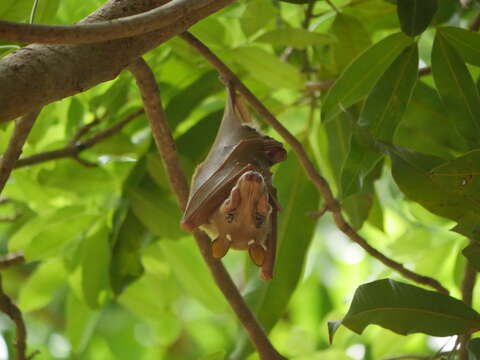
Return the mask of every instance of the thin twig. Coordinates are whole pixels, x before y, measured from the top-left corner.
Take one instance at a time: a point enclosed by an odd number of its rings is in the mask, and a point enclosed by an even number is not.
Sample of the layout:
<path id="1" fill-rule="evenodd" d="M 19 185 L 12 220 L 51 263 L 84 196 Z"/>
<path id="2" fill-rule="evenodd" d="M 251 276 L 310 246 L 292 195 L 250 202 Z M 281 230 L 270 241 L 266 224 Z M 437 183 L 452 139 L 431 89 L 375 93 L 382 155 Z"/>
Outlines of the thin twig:
<path id="1" fill-rule="evenodd" d="M 12 266 L 17 265 L 24 263 L 25 260 L 23 254 L 20 252 L 17 252 L 9 254 L 0 257 L 0 270 L 8 268 Z"/>
<path id="2" fill-rule="evenodd" d="M 171 134 L 161 102 L 159 90 L 153 74 L 144 60 L 140 58 L 129 67 L 136 80 L 141 93 L 145 108 L 156 144 L 164 164 L 171 185 L 182 209 L 186 206 L 188 195 L 188 187 L 186 179 L 181 167 L 175 144 Z M 222 292 L 241 323 L 247 332 L 259 355 L 262 360 L 285 360 L 272 346 L 264 330 L 248 307 L 222 263 L 211 256 L 211 241 L 202 231 L 195 230 L 193 234 L 202 255 L 210 270 L 217 285 Z"/>
<path id="3" fill-rule="evenodd" d="M 436 354 L 430 355 L 402 355 L 385 358 L 382 360 L 431 360 L 439 358 L 443 356 L 447 356 L 452 352 L 447 352 L 443 351 L 445 352 L 440 352 Z"/>
<path id="4" fill-rule="evenodd" d="M 473 302 L 473 295 L 476 279 L 477 274 L 475 269 L 471 266 L 467 260 L 465 266 L 464 275 L 461 288 L 462 294 L 462 299 L 467 305 L 471 307 Z M 471 336 L 470 332 L 459 336 L 460 340 L 459 356 L 459 360 L 468 360 L 469 355 L 468 354 L 467 344 Z"/>
<path id="5" fill-rule="evenodd" d="M 80 153 L 88 149 L 119 132 L 124 126 L 144 112 L 144 109 L 139 109 L 122 120 L 108 128 L 97 133 L 84 141 L 72 143 L 60 149 L 41 153 L 19 159 L 16 164 L 15 168 L 19 168 L 45 162 L 62 158 L 72 158 L 80 162 L 82 165 L 91 167 L 96 165 L 88 162 L 78 157 Z"/>
<path id="6" fill-rule="evenodd" d="M 6 21 L 0 21 L 0 40 L 23 43 L 62 44 L 78 44 L 93 43 L 122 38 L 130 37 L 150 32 L 172 24 L 180 20 L 187 12 L 198 11 L 212 5 L 213 2 L 220 3 L 224 6 L 229 4 L 235 0 L 172 0 L 166 4 L 146 12 L 122 18 L 106 21 L 87 24 L 65 25 L 48 25 L 17 23 Z"/>
<path id="7" fill-rule="evenodd" d="M 16 360 L 27 360 L 28 358 L 26 355 L 26 343 L 27 335 L 26 328 L 21 311 L 11 300 L 9 296 L 5 294 L 3 288 L 1 274 L 0 277 L 0 310 L 6 314 L 14 323 L 16 328 L 16 338 L 15 342 L 16 354 Z"/>
<path id="8" fill-rule="evenodd" d="M 78 141 L 85 135 L 94 127 L 98 125 L 100 123 L 100 119 L 96 116 L 95 119 L 79 128 L 79 129 L 73 137 L 70 142 L 72 144 L 76 143 Z"/>
<path id="9" fill-rule="evenodd" d="M 419 77 L 425 76 L 431 74 L 432 70 L 431 67 L 426 67 L 419 69 L 418 74 Z"/>
<path id="10" fill-rule="evenodd" d="M 16 121 L 14 131 L 9 141 L 7 149 L 2 157 L 0 165 L 0 195 L 3 190 L 6 183 L 13 169 L 16 165 L 18 159 L 22 151 L 23 146 L 40 111 L 39 109 L 26 115 Z"/>
<path id="11" fill-rule="evenodd" d="M 326 0 L 326 1 L 331 8 L 337 13 L 340 13 L 339 9 L 333 4 L 331 0 Z"/>
<path id="12" fill-rule="evenodd" d="M 305 13 L 304 22 L 303 20 L 302 27 L 303 29 L 308 30 L 312 18 L 313 10 L 315 6 L 316 0 L 310 0 L 306 8 Z M 303 61 L 302 72 L 307 73 L 310 78 L 311 74 L 307 70 L 311 68 L 310 63 L 308 55 L 308 47 L 305 47 L 302 51 Z"/>
<path id="13" fill-rule="evenodd" d="M 290 145 L 297 156 L 306 174 L 322 195 L 328 208 L 332 213 L 336 226 L 354 242 L 361 246 L 365 251 L 388 267 L 393 269 L 412 281 L 431 287 L 442 293 L 448 293 L 448 290 L 439 283 L 436 279 L 426 276 L 421 275 L 405 268 L 402 264 L 391 259 L 373 247 L 349 225 L 342 215 L 341 208 L 338 202 L 333 195 L 332 191 L 326 179 L 317 172 L 314 165 L 307 155 L 302 145 L 270 112 L 250 91 L 228 67 L 206 46 L 190 33 L 186 32 L 180 35 L 183 39 L 193 47 L 214 66 L 224 79 L 232 82 L 236 88 L 267 123 L 271 125 Z"/>

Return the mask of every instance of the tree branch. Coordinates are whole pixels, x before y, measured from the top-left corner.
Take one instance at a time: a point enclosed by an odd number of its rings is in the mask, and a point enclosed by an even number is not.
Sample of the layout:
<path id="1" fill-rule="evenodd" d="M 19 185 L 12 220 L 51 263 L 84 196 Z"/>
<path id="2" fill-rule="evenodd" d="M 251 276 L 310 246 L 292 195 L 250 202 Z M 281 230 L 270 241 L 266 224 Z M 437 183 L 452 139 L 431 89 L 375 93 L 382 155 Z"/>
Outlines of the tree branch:
<path id="1" fill-rule="evenodd" d="M 130 65 L 129 69 L 136 79 L 144 104 L 156 144 L 164 164 L 168 178 L 180 205 L 184 209 L 188 199 L 188 185 L 184 174 L 181 168 L 174 141 L 171 134 L 161 102 L 159 90 L 152 72 L 144 60 L 140 58 Z M 285 360 L 282 356 L 275 350 L 269 341 L 267 335 L 250 310 L 221 262 L 213 258 L 211 254 L 211 240 L 202 232 L 196 229 L 193 234 L 202 255 L 210 270 L 217 285 L 222 292 L 251 339 L 262 360 Z"/>
<path id="2" fill-rule="evenodd" d="M 388 267 L 398 272 L 406 278 L 416 282 L 433 288 L 440 292 L 448 293 L 448 290 L 440 284 L 437 280 L 430 277 L 421 275 L 405 268 L 402 264 L 393 260 L 374 248 L 347 223 L 342 214 L 340 205 L 333 195 L 330 187 L 326 179 L 317 172 L 314 165 L 308 157 L 302 145 L 270 112 L 250 91 L 230 69 L 207 47 L 200 41 L 190 33 L 186 32 L 180 35 L 183 39 L 193 47 L 214 66 L 224 79 L 233 83 L 236 88 L 246 99 L 265 121 L 273 127 L 290 145 L 297 156 L 304 170 L 308 177 L 317 188 L 324 198 L 326 207 L 333 215 L 336 226 L 354 242 L 361 246 L 365 251 Z"/>
<path id="3" fill-rule="evenodd" d="M 19 159 L 14 168 L 19 168 L 45 162 L 62 158 L 72 158 L 78 161 L 85 161 L 78 157 L 80 153 L 88 149 L 119 132 L 123 127 L 144 112 L 144 109 L 139 109 L 122 120 L 108 128 L 95 134 L 86 140 L 78 142 L 72 142 L 68 145 L 60 149 L 41 153 Z M 93 122 L 81 128 L 78 133 L 74 136 L 74 140 L 79 138 L 79 134 L 85 131 L 85 128 L 89 127 Z"/>
<path id="4" fill-rule="evenodd" d="M 0 270 L 2 270 L 16 265 L 23 264 L 25 260 L 23 254 L 20 252 L 16 252 L 14 253 L 5 255 L 1 257 L 0 258 Z"/>
<path id="5" fill-rule="evenodd" d="M 477 273 L 475 269 L 470 265 L 467 258 L 465 266 L 464 273 L 461 289 L 462 295 L 462 299 L 467 305 L 471 307 L 473 302 L 473 294 L 476 281 Z M 460 340 L 459 356 L 459 360 L 468 360 L 469 356 L 467 346 L 471 336 L 470 332 L 459 336 Z"/>
<path id="6" fill-rule="evenodd" d="M 0 193 L 2 192 L 7 181 L 22 151 L 23 146 L 40 111 L 40 109 L 24 116 L 16 121 L 15 128 L 6 150 L 1 159 L 0 168 Z"/>
<path id="7" fill-rule="evenodd" d="M 4 292 L 2 282 L 2 278 L 0 274 L 0 310 L 6 314 L 14 323 L 16 328 L 16 339 L 15 343 L 16 353 L 16 360 L 26 360 L 30 359 L 26 356 L 26 341 L 27 335 L 26 328 L 21 311 L 11 300 Z"/>
<path id="8" fill-rule="evenodd" d="M 33 44 L 15 51 L 0 59 L 0 122 L 14 119 L 41 106 L 86 90 L 100 83 L 116 78 L 121 71 L 139 56 L 185 30 L 200 20 L 230 4 L 235 0 L 202 0 L 205 6 L 196 9 L 197 0 L 184 0 L 186 5 L 181 17 L 174 23 L 162 27 L 155 31 L 141 35 L 98 43 L 75 45 L 45 45 Z M 91 23 L 119 18 L 144 12 L 164 4 L 166 0 L 110 0 L 80 23 Z"/>
<path id="9" fill-rule="evenodd" d="M 204 7 L 210 4 L 212 0 L 197 0 L 193 2 L 190 0 L 171 0 L 166 4 L 154 9 L 138 14 L 101 22 L 90 24 L 64 25 L 48 25 L 19 23 L 7 21 L 0 21 L 0 40 L 7 41 L 25 43 L 52 44 L 84 44 L 112 40 L 144 34 L 178 22 L 185 14 L 193 10 L 199 11 Z"/>

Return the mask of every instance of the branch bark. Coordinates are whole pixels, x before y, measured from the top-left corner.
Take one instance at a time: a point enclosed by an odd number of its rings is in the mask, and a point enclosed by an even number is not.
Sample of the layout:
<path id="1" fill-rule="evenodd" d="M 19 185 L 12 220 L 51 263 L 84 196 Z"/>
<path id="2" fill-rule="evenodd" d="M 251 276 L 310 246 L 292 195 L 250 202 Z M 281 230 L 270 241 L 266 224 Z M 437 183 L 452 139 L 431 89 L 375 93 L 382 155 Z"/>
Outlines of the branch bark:
<path id="1" fill-rule="evenodd" d="M 465 266 L 464 275 L 461 288 L 462 294 L 462 299 L 468 306 L 472 306 L 474 289 L 476 280 L 477 274 L 476 270 L 471 266 L 467 259 Z M 468 360 L 469 357 L 468 352 L 467 345 L 471 337 L 471 333 L 460 335 L 459 360 Z"/>
<path id="2" fill-rule="evenodd" d="M 130 37 L 147 33 L 172 24 L 180 20 L 184 15 L 193 10 L 200 10 L 205 6 L 209 5 L 212 0 L 197 0 L 193 2 L 189 0 L 172 0 L 166 4 L 154 9 L 133 15 L 111 20 L 90 24 L 64 25 L 52 25 L 30 24 L 5 21 L 0 21 L 0 39 L 4 41 L 9 41 L 23 43 L 54 44 L 81 44 L 92 43 Z"/>
<path id="3" fill-rule="evenodd" d="M 317 188 L 324 198 L 327 209 L 332 212 L 335 223 L 339 230 L 346 234 L 351 240 L 359 245 L 369 254 L 380 261 L 385 265 L 398 272 L 406 278 L 416 282 L 433 288 L 440 292 L 448 293 L 448 290 L 440 284 L 437 280 L 430 277 L 421 275 L 405 268 L 402 264 L 395 261 L 374 248 L 349 225 L 343 216 L 340 205 L 333 195 L 330 187 L 326 179 L 317 172 L 314 165 L 308 157 L 302 145 L 245 86 L 235 74 L 207 47 L 200 41 L 190 33 L 186 32 L 180 35 L 183 39 L 193 47 L 209 62 L 214 66 L 224 79 L 233 83 L 237 89 L 266 122 L 272 126 L 284 139 L 290 145 L 297 156 L 307 176 Z"/>
<path id="4" fill-rule="evenodd" d="M 26 328 L 21 311 L 11 300 L 9 296 L 5 294 L 3 288 L 1 274 L 0 277 L 0 310 L 6 314 L 14 323 L 16 328 L 16 339 L 15 343 L 16 355 L 16 360 L 27 360 L 30 358 L 26 356 L 26 345 L 27 333 Z"/>
<path id="5" fill-rule="evenodd" d="M 40 111 L 39 109 L 26 115 L 16 122 L 13 134 L 9 141 L 7 149 L 3 155 L 0 165 L 0 195 L 3 190 L 6 183 L 22 151 L 23 146 Z"/>
<path id="6" fill-rule="evenodd" d="M 100 83 L 113 79 L 127 66 L 139 56 L 185 30 L 200 20 L 230 4 L 235 0 L 202 0 L 202 8 L 196 7 L 198 0 L 184 0 L 185 10 L 177 21 L 161 27 L 157 30 L 142 35 L 92 44 L 70 45 L 44 45 L 34 44 L 20 49 L 0 59 L 0 118 L 0 122 L 14 119 L 41 106 L 86 90 Z M 86 24 L 114 19 L 145 12 L 166 3 L 166 0 L 111 0 L 79 23 Z"/>
<path id="7" fill-rule="evenodd" d="M 144 60 L 140 58 L 130 65 L 129 69 L 136 79 L 144 104 L 145 110 L 151 126 L 153 136 L 165 167 L 170 182 L 181 208 L 185 208 L 188 198 L 188 185 L 184 174 L 181 168 L 174 141 L 171 134 L 161 102 L 159 90 L 153 74 Z M 210 270 L 217 285 L 222 292 L 241 323 L 247 332 L 259 355 L 262 360 L 286 360 L 272 346 L 264 330 L 248 307 L 222 263 L 211 256 L 211 240 L 202 232 L 196 229 L 193 234 L 202 255 Z"/>

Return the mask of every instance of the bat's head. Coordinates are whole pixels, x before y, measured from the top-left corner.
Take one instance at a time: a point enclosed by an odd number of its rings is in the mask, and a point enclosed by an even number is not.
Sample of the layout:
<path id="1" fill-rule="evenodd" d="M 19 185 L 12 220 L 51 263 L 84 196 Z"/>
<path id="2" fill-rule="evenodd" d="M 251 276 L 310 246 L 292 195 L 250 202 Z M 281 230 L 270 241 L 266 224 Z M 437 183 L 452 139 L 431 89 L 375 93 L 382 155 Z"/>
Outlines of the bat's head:
<path id="1" fill-rule="evenodd" d="M 269 217 L 272 210 L 269 200 L 268 189 L 263 177 L 258 171 L 248 171 L 239 178 L 236 184 L 232 189 L 228 197 L 214 213 L 209 221 L 216 229 L 219 235 L 212 245 L 214 257 L 220 258 L 224 256 L 230 247 L 241 250 L 249 250 L 250 256 L 255 264 L 259 266 L 263 264 L 265 257 L 265 252 L 264 243 L 270 229 Z"/>

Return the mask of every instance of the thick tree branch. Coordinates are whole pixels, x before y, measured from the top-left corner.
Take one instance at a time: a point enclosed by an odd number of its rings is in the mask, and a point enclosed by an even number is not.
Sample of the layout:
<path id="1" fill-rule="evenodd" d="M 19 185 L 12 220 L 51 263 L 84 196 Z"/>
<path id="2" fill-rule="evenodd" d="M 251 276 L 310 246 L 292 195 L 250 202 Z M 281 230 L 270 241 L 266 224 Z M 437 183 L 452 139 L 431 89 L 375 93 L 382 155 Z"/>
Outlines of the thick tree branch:
<path id="1" fill-rule="evenodd" d="M 461 288 L 462 295 L 462 299 L 468 306 L 472 306 L 473 300 L 473 296 L 477 273 L 475 269 L 469 264 L 467 259 L 465 266 L 464 275 Z M 471 336 L 468 332 L 467 334 L 460 335 L 459 360 L 468 360 L 469 356 L 467 346 L 468 342 Z"/>
<path id="2" fill-rule="evenodd" d="M 40 109 L 24 116 L 16 122 L 13 134 L 9 141 L 7 149 L 1 158 L 0 169 L 0 193 L 2 192 L 7 181 L 22 151 L 23 146 L 40 111 Z"/>
<path id="3" fill-rule="evenodd" d="M 19 159 L 16 163 L 15 168 L 19 168 L 45 162 L 62 158 L 72 158 L 78 161 L 83 161 L 77 156 L 82 152 L 88 149 L 119 132 L 125 126 L 145 111 L 143 109 L 139 109 L 122 120 L 108 128 L 97 133 L 84 141 L 72 142 L 68 145 L 60 149 L 41 153 Z M 85 130 L 91 123 L 79 131 L 74 137 L 74 139 L 79 138 L 79 133 L 84 132 Z"/>
<path id="4" fill-rule="evenodd" d="M 180 35 L 183 39 L 193 47 L 215 67 L 225 80 L 230 81 L 234 84 L 236 88 L 267 123 L 271 125 L 290 145 L 297 156 L 304 170 L 308 177 L 317 188 L 324 198 L 326 207 L 332 212 L 336 226 L 352 240 L 363 248 L 369 254 L 380 261 L 385 265 L 402 274 L 403 276 L 416 282 L 433 288 L 440 292 L 447 293 L 449 291 L 436 280 L 430 277 L 421 275 L 405 268 L 402 264 L 391 259 L 373 247 L 350 226 L 343 216 L 339 203 L 335 198 L 328 183 L 325 178 L 318 173 L 314 165 L 308 157 L 302 145 L 270 112 L 250 91 L 230 69 L 207 47 L 191 34 L 186 32 Z"/>
<path id="5" fill-rule="evenodd" d="M 190 11 L 195 10 L 200 10 L 211 3 L 211 0 L 197 0 L 193 2 L 189 0 L 172 0 L 166 4 L 154 9 L 139 14 L 91 24 L 65 25 L 51 25 L 29 24 L 4 21 L 0 21 L 0 40 L 24 43 L 53 44 L 84 44 L 112 40 L 144 34 L 172 24 L 178 21 Z"/>
<path id="6" fill-rule="evenodd" d="M 202 0 L 203 7 L 197 8 L 197 0 L 185 0 L 185 10 L 175 22 L 148 33 L 134 37 L 124 38 L 100 43 L 76 45 L 45 45 L 33 44 L 18 50 L 0 59 L 0 122 L 14 119 L 41 106 L 86 90 L 98 84 L 115 78 L 127 65 L 146 52 L 185 30 L 197 22 L 233 2 L 235 0 Z M 92 23 L 114 19 L 145 12 L 164 4 L 167 0 L 111 0 L 80 23 Z"/>
<path id="7" fill-rule="evenodd" d="M 170 182 L 181 208 L 185 208 L 188 198 L 188 185 L 184 174 L 181 168 L 174 141 L 170 132 L 164 111 L 161 105 L 159 90 L 152 72 L 143 59 L 138 59 L 128 68 L 135 77 L 142 96 L 145 108 L 156 144 L 164 164 Z M 212 258 L 210 247 L 211 241 L 203 232 L 195 230 L 193 234 L 201 253 L 211 272 L 217 285 L 220 289 L 243 326 L 249 335 L 262 360 L 285 360 L 282 356 L 275 350 L 269 341 L 264 330 L 257 321 L 245 302 L 228 273 L 220 261 Z"/>

